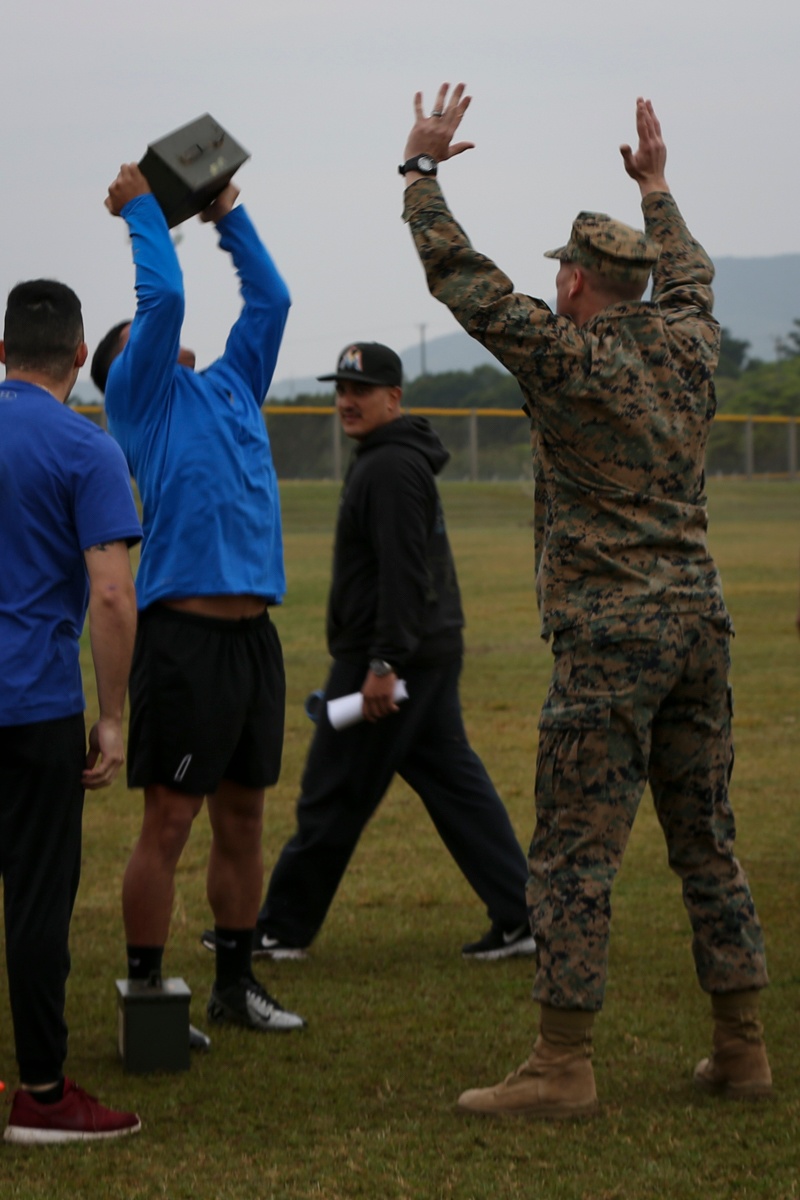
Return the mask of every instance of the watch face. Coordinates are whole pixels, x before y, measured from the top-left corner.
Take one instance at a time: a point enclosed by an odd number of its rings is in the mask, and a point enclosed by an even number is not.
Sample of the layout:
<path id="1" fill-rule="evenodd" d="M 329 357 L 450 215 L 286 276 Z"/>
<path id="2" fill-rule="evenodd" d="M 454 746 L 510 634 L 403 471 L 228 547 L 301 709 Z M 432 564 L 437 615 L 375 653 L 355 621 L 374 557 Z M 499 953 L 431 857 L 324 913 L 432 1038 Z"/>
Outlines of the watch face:
<path id="1" fill-rule="evenodd" d="M 418 157 L 418 170 L 421 172 L 429 172 L 435 170 L 436 164 L 432 157 L 426 154 L 423 154 Z"/>

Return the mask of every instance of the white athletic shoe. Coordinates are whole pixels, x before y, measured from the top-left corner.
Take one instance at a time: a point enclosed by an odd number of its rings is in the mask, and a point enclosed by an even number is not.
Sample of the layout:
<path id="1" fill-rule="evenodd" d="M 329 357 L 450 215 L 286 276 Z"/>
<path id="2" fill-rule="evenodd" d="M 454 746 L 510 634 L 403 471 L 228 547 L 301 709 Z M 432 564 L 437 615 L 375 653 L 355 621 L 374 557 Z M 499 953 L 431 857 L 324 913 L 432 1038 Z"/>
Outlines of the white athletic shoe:
<path id="1" fill-rule="evenodd" d="M 264 1032 L 289 1032 L 306 1027 L 306 1021 L 299 1015 L 285 1010 L 253 977 L 245 976 L 236 983 L 220 989 L 215 982 L 206 1008 L 210 1022 L 233 1024 Z"/>

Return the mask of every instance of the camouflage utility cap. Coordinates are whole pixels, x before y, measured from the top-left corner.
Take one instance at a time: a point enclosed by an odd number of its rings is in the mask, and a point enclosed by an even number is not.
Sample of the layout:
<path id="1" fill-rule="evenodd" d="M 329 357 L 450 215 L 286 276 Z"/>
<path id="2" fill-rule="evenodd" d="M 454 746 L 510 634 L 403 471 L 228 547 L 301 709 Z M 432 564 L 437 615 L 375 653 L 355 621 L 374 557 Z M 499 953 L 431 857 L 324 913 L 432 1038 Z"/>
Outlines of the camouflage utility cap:
<path id="1" fill-rule="evenodd" d="M 601 213 L 581 212 L 574 221 L 569 241 L 565 246 L 546 252 L 545 257 L 571 263 L 597 272 L 610 280 L 645 284 L 660 254 L 661 246 L 642 233 Z"/>

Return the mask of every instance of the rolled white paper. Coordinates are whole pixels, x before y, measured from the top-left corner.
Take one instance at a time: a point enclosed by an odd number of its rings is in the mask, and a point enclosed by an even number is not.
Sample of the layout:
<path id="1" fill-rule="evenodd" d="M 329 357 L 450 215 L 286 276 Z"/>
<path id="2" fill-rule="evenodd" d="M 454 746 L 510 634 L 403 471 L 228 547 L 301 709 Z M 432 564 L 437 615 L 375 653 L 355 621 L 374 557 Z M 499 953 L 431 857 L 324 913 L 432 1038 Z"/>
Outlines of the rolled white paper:
<path id="1" fill-rule="evenodd" d="M 338 731 L 360 722 L 363 718 L 363 695 L 361 691 L 327 701 L 327 709 L 328 719 L 332 727 Z M 393 698 L 397 704 L 409 698 L 405 680 L 398 679 L 395 684 Z"/>

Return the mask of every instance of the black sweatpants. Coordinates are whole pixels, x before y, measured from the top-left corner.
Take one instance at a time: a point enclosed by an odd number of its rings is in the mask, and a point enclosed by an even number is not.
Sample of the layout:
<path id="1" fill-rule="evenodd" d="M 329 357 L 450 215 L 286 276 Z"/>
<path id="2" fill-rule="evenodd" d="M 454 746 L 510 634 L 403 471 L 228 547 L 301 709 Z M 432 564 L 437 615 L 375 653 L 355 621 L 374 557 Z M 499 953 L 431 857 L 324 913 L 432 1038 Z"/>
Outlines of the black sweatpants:
<path id="1" fill-rule="evenodd" d="M 486 905 L 490 919 L 509 929 L 528 923 L 525 895 L 527 864 L 505 809 L 479 757 L 468 744 L 457 691 L 461 660 L 439 666 L 403 670 L 410 696 L 395 713 L 375 723 L 364 722 L 338 732 L 329 725 L 324 703 L 306 764 L 297 809 L 298 830 L 284 848 L 272 874 L 258 923 L 260 928 L 287 945 L 305 947 L 312 941 L 322 924 L 361 833 L 397 772 L 419 795 L 445 845 L 472 887 Z M 364 667 L 335 661 L 325 689 L 325 701 L 360 690 L 366 673 Z"/>
<path id="2" fill-rule="evenodd" d="M 10 1000 L 20 1081 L 33 1086 L 59 1080 L 67 1050 L 67 1029 L 64 1015 L 66 982 L 70 967 L 68 940 L 70 921 L 80 876 L 82 816 L 84 793 L 81 781 L 86 749 L 83 713 L 63 719 L 0 728 L 0 873 L 3 879 L 6 956 Z"/>

